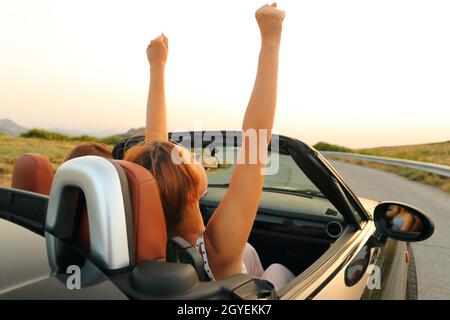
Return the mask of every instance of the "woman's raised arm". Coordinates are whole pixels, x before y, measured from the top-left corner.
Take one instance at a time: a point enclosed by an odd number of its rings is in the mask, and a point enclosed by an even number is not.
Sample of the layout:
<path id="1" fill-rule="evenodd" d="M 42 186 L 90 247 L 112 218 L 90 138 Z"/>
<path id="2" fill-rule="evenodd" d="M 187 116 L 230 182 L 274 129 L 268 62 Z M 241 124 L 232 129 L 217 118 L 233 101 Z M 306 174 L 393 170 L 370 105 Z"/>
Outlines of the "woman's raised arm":
<path id="1" fill-rule="evenodd" d="M 242 127 L 243 131 L 264 129 L 268 130 L 267 141 L 270 142 L 270 132 L 272 128 L 275 114 L 277 91 L 278 69 L 278 58 L 281 35 L 282 25 L 285 15 L 284 11 L 276 9 L 275 3 L 270 6 L 266 5 L 259 9 L 255 14 L 261 33 L 261 38 L 262 42 L 259 59 L 258 68 L 253 90 L 245 114 Z"/>
<path id="2" fill-rule="evenodd" d="M 165 87 L 165 65 L 167 60 L 168 50 L 168 39 L 162 34 L 150 42 L 147 48 L 147 55 L 150 66 L 150 80 L 147 104 L 146 127 L 146 142 L 156 138 L 157 139 L 168 140 L 167 119 L 166 110 Z"/>
<path id="3" fill-rule="evenodd" d="M 216 274 L 220 278 L 239 272 L 242 266 L 241 257 L 256 215 L 264 182 L 262 171 L 267 155 L 267 145 L 270 140 L 276 105 L 279 49 L 281 36 L 282 24 L 285 15 L 284 11 L 278 10 L 275 3 L 270 6 L 266 5 L 257 10 L 255 15 L 261 32 L 261 46 L 258 65 L 258 69 L 254 86 L 243 121 L 243 144 L 236 164 L 233 171 L 229 187 L 221 203 L 210 220 L 206 228 L 205 235 L 208 243 L 210 242 L 209 250 L 214 252 L 212 265 L 221 265 L 212 273 L 222 270 L 221 274 Z M 252 136 L 252 131 L 256 134 L 256 139 L 244 139 L 245 135 Z M 251 161 L 254 155 L 249 154 L 252 152 L 256 153 L 256 162 Z M 262 132 L 262 137 L 258 134 Z"/>

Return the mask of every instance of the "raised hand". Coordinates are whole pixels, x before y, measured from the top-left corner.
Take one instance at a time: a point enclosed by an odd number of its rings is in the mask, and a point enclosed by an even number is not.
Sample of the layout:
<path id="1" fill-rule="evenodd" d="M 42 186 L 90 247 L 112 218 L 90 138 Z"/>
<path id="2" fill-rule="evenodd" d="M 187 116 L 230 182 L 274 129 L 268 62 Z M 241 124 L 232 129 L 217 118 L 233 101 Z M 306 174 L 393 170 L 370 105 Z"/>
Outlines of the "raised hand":
<path id="1" fill-rule="evenodd" d="M 263 6 L 256 11 L 255 16 L 261 32 L 262 41 L 275 41 L 279 42 L 281 38 L 282 24 L 285 17 L 285 12 L 281 10 L 277 9 L 277 4 L 273 2 L 272 6 L 267 4 Z"/>
<path id="2" fill-rule="evenodd" d="M 147 48 L 147 55 L 150 66 L 150 81 L 147 104 L 146 129 L 146 141 L 149 141 L 153 139 L 162 139 L 166 141 L 168 136 L 167 129 L 166 103 L 165 92 L 165 83 L 164 79 L 165 69 L 165 65 L 167 60 L 168 50 L 168 40 L 163 33 L 152 41 L 151 41 Z"/>
<path id="3" fill-rule="evenodd" d="M 147 48 L 147 57 L 151 67 L 164 67 L 166 63 L 168 54 L 168 38 L 162 33 L 161 35 L 151 41 Z"/>

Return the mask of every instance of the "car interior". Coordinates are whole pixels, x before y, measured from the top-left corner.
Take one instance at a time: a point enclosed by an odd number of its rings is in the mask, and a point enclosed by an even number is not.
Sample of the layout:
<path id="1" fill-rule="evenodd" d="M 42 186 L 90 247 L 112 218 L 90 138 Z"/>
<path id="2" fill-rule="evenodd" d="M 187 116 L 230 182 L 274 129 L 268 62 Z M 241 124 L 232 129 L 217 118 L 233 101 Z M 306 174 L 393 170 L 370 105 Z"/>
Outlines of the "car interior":
<path id="1" fill-rule="evenodd" d="M 346 225 L 343 217 L 333 205 L 308 178 L 295 163 L 290 155 L 276 154 L 271 153 L 272 158 L 276 156 L 279 158 L 279 168 L 275 175 L 266 177 L 262 196 L 257 216 L 248 242 L 257 250 L 264 268 L 273 263 L 282 263 L 296 275 L 301 273 L 319 258 L 342 233 Z M 207 194 L 200 200 L 200 207 L 206 224 L 223 198 L 230 180 L 233 166 L 224 164 L 215 169 L 208 168 L 207 172 L 209 184 Z M 222 153 L 238 152 L 238 148 L 229 148 Z M 216 156 L 219 163 L 223 162 L 220 156 Z"/>
<path id="2" fill-rule="evenodd" d="M 72 160 L 60 167 L 54 175 L 48 160 L 39 154 L 26 154 L 18 159 L 15 165 L 12 189 L 0 191 L 1 206 L 9 209 L 0 211 L 1 217 L 21 225 L 35 232 L 49 237 L 55 242 L 65 241 L 77 248 L 108 273 L 108 262 L 104 259 L 114 253 L 114 248 L 108 248 L 108 239 L 114 243 L 115 230 L 105 230 L 110 224 L 102 225 L 90 215 L 95 215 L 94 197 L 107 199 L 104 193 L 110 191 L 110 186 L 103 190 L 94 179 L 103 177 L 95 166 L 112 164 L 119 175 L 119 180 L 110 184 L 119 184 L 125 205 L 123 210 L 128 227 L 133 231 L 122 231 L 133 237 L 127 237 L 129 252 L 128 262 L 116 270 L 124 268 L 123 276 L 113 276 L 117 285 L 134 297 L 145 297 L 142 292 L 152 295 L 157 294 L 150 287 L 160 282 L 188 287 L 193 284 L 191 270 L 172 269 L 164 261 L 166 256 L 174 254 L 168 251 L 164 217 L 156 183 L 152 175 L 143 167 L 121 160 L 103 160 L 100 164 L 90 156 Z M 277 174 L 267 177 L 258 213 L 249 240 L 258 252 L 264 269 L 273 263 L 281 263 L 291 270 L 295 275 L 299 275 L 325 253 L 342 233 L 347 224 L 340 212 L 302 171 L 289 154 L 276 154 L 272 152 L 272 157 L 279 156 L 280 169 Z M 221 159 L 219 154 L 214 155 L 219 165 L 207 170 L 209 184 L 207 194 L 200 200 L 200 207 L 206 224 L 226 192 L 233 166 Z M 248 288 L 249 277 L 222 281 L 205 288 L 206 292 L 199 297 L 212 296 L 228 287 L 236 295 L 237 282 L 243 287 Z M 169 250 L 178 249 L 182 254 L 174 260 L 190 262 L 197 275 L 197 281 L 203 279 L 196 256 L 182 240 Z M 246 289 L 243 296 L 254 296 L 255 286 L 262 292 L 267 292 L 267 285 L 261 282 L 252 283 L 253 289 Z M 103 215 L 121 215 L 117 208 L 109 208 Z M 179 291 L 168 290 L 165 296 L 179 295 Z M 90 185 L 91 194 L 86 194 L 85 185 Z M 155 278 L 151 270 L 159 273 L 160 277 Z M 49 197 L 35 197 L 35 193 L 41 194 Z M 225 152 L 235 152 L 238 148 L 233 148 Z M 183 297 L 198 297 L 191 293 Z M 149 267 L 148 261 L 156 262 Z M 19 189 L 27 192 L 14 192 Z M 136 267 L 147 265 L 144 269 Z M 145 287 L 142 283 L 150 283 Z"/>

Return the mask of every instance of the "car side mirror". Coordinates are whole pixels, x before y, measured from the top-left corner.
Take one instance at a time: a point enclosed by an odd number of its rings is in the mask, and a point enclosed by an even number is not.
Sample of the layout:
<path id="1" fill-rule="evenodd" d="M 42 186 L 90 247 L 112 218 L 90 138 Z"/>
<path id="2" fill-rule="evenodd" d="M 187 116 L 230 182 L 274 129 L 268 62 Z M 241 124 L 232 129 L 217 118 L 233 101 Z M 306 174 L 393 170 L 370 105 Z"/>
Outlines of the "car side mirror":
<path id="1" fill-rule="evenodd" d="M 418 209 L 403 203 L 390 201 L 388 202 L 382 202 L 375 207 L 374 214 L 374 222 L 378 231 L 385 236 L 391 238 L 402 241 L 413 242 L 422 241 L 429 238 L 434 233 L 434 224 L 425 214 Z"/>

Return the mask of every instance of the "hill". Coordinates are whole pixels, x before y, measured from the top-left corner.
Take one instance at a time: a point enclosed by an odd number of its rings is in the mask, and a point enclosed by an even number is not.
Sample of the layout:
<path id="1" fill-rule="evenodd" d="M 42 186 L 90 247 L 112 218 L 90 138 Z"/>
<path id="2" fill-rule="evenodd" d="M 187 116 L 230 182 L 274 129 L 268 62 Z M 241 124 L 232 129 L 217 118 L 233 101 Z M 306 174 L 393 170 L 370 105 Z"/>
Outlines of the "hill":
<path id="1" fill-rule="evenodd" d="M 450 141 L 444 142 L 386 147 L 381 147 L 361 149 L 355 149 L 351 151 L 345 150 L 345 147 L 335 146 L 324 143 L 315 148 L 322 151 L 338 151 L 358 153 L 377 156 L 396 158 L 440 164 L 450 166 Z M 410 180 L 420 182 L 437 188 L 445 192 L 450 193 L 450 179 L 445 177 L 423 171 L 400 167 L 376 163 L 368 161 L 343 157 L 328 157 L 332 159 L 363 166 L 394 173 L 404 177 Z"/>
<path id="2" fill-rule="evenodd" d="M 125 133 L 120 134 L 118 135 L 125 137 L 123 138 L 127 138 L 138 135 L 145 135 L 145 127 L 140 127 L 142 128 L 134 128 L 130 129 Z"/>
<path id="3" fill-rule="evenodd" d="M 356 150 L 357 152 L 371 155 L 404 159 L 418 161 L 429 162 L 437 164 L 450 165 L 450 140 L 445 142 L 433 143 L 425 144 L 409 145 L 389 147 L 382 147 L 363 149 Z"/>
<path id="4" fill-rule="evenodd" d="M 422 144 L 406 145 L 398 146 L 352 149 L 343 146 L 335 145 L 324 142 L 319 142 L 312 147 L 320 151 L 335 151 L 351 153 L 358 153 L 376 156 L 396 158 L 408 160 L 427 162 L 446 165 L 450 166 L 450 141 Z"/>
<path id="5" fill-rule="evenodd" d="M 28 130 L 28 129 L 15 123 L 15 122 L 9 119 L 0 119 L 0 133 L 2 133 L 10 135 L 17 136 L 24 132 Z"/>

